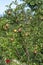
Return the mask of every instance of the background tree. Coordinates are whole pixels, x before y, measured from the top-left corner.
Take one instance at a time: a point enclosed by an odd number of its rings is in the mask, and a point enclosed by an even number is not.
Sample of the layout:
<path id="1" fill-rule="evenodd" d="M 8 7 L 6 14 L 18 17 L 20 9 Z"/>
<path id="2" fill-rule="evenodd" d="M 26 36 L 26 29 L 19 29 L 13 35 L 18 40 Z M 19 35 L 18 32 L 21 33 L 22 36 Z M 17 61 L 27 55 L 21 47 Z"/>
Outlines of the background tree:
<path id="1" fill-rule="evenodd" d="M 0 35 L 0 47 L 3 52 L 2 51 L 2 56 L 3 54 L 4 58 L 14 59 L 15 58 L 21 61 L 22 62 L 24 62 L 28 65 L 43 65 L 43 1 L 41 0 L 34 0 L 36 1 L 32 0 L 23 0 L 23 3 L 22 4 L 18 4 L 17 1 L 13 2 L 10 6 L 9 8 L 8 6 L 8 8 L 5 12 L 4 18 L 5 16 L 4 20 L 2 19 L 4 21 L 1 21 L 0 26 L 0 32 L 1 30 Z M 11 6 L 14 2 L 14 5 L 16 2 L 16 8 L 12 9 Z"/>

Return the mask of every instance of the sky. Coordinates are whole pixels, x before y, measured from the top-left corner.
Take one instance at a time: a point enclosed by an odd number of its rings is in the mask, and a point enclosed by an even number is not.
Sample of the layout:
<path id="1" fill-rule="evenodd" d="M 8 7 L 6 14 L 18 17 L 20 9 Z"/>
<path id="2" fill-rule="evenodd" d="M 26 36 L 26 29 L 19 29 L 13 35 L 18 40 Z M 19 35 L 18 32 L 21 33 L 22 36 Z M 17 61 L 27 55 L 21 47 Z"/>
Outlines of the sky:
<path id="1" fill-rule="evenodd" d="M 6 9 L 5 5 L 10 4 L 12 0 L 0 0 L 0 15 L 2 15 L 3 14 L 5 9 Z"/>
<path id="2" fill-rule="evenodd" d="M 12 1 L 16 1 L 14 0 L 0 0 L 0 15 L 3 15 L 5 10 L 8 8 L 4 5 L 9 5 Z M 19 4 L 23 3 L 23 1 L 17 0 L 18 1 L 18 5 Z M 13 8 L 17 7 L 13 4 L 12 7 Z"/>
<path id="3" fill-rule="evenodd" d="M 15 0 L 0 0 L 0 15 L 2 15 L 6 9 L 5 5 L 8 5 L 13 1 Z M 21 2 L 19 1 L 18 1 L 19 3 Z M 14 7 L 14 6 L 15 5 L 11 6 Z"/>

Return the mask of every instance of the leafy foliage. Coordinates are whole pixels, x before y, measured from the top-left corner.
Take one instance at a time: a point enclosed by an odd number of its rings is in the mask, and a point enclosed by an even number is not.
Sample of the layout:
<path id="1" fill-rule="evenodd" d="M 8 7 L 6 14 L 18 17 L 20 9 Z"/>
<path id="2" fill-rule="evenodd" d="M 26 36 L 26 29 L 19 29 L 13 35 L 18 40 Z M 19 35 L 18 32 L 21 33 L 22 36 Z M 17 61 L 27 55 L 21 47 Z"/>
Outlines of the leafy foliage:
<path id="1" fill-rule="evenodd" d="M 7 58 L 12 59 L 16 58 L 17 59 L 22 62 L 24 62 L 28 65 L 43 65 L 43 1 L 41 0 L 35 0 L 37 1 L 33 0 L 23 0 L 25 1 L 21 4 L 18 4 L 15 9 L 12 9 L 10 6 L 5 12 L 5 14 L 3 18 L 1 18 L 0 27 L 0 49 L 1 55 L 0 56 L 2 56 L 7 59 Z M 28 7 L 27 9 L 25 8 Z M 30 6 L 30 10 L 29 8 Z"/>

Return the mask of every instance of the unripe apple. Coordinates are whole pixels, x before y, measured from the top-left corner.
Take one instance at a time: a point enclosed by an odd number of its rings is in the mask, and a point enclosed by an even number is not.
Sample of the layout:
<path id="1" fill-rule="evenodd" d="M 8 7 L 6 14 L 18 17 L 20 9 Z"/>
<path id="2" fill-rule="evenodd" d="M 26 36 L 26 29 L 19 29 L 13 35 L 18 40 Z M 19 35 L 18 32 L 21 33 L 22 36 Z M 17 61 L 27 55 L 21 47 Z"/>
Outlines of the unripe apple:
<path id="1" fill-rule="evenodd" d="M 34 50 L 34 54 L 38 53 L 37 52 L 37 50 Z"/>
<path id="2" fill-rule="evenodd" d="M 9 29 L 5 26 L 3 26 L 3 29 L 5 30 Z"/>
<path id="3" fill-rule="evenodd" d="M 26 31 L 25 36 L 28 36 L 30 34 L 27 32 Z"/>
<path id="4" fill-rule="evenodd" d="M 20 28 L 19 27 L 18 32 L 21 32 L 23 30 Z"/>
<path id="5" fill-rule="evenodd" d="M 13 42 L 15 40 L 12 38 L 10 38 L 11 42 Z"/>
<path id="6" fill-rule="evenodd" d="M 32 17 L 29 18 L 32 19 Z"/>
<path id="7" fill-rule="evenodd" d="M 11 11 L 8 11 L 8 15 L 12 14 L 11 13 Z"/>
<path id="8" fill-rule="evenodd" d="M 15 29 L 12 31 L 17 32 L 17 30 Z"/>
<path id="9" fill-rule="evenodd" d="M 5 26 L 6 26 L 7 29 L 9 26 L 8 22 Z"/>

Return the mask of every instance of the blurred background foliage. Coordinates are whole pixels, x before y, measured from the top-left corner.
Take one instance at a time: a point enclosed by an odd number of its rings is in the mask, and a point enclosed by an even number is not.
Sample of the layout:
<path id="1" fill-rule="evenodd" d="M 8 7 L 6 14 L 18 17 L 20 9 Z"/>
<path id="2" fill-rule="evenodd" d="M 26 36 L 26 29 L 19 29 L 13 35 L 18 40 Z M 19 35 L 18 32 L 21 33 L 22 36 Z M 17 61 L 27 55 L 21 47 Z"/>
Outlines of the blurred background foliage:
<path id="1" fill-rule="evenodd" d="M 0 59 L 1 65 L 5 65 L 6 65 L 5 60 L 5 59 L 10 59 L 11 60 L 16 58 L 18 60 L 23 63 L 24 63 L 25 61 L 26 65 L 43 65 L 43 0 L 34 0 L 36 1 L 32 0 L 23 0 L 23 3 L 22 4 L 18 4 L 17 1 L 10 3 L 9 7 L 8 5 L 7 7 L 9 8 L 5 11 L 5 15 L 4 13 L 3 17 L 0 17 Z M 16 4 L 16 8 L 14 9 L 11 8 L 11 6 L 13 3 Z M 1 59 L 4 59 L 4 61 L 1 62 Z M 3 62 L 3 64 L 1 63 Z M 15 65 L 14 63 L 13 65 Z"/>

